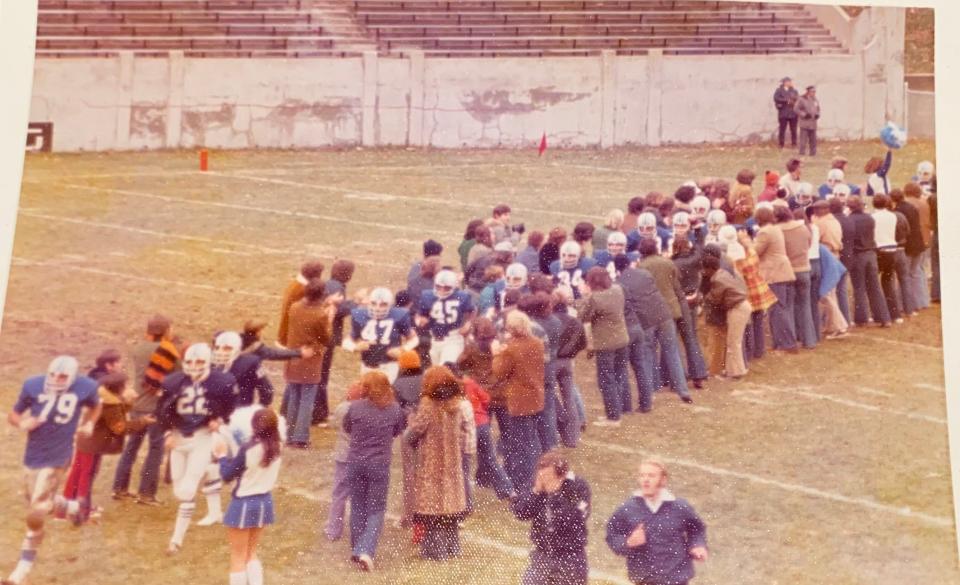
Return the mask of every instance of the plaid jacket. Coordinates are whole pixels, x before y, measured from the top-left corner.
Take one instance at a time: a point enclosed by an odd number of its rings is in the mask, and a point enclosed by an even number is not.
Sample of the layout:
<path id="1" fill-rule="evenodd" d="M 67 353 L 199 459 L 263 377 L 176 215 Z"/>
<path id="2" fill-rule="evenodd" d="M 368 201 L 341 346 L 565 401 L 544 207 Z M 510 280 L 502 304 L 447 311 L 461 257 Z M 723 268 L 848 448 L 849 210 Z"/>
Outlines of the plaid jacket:
<path id="1" fill-rule="evenodd" d="M 754 312 L 767 310 L 777 302 L 777 298 L 761 275 L 759 268 L 759 259 L 754 249 L 746 249 L 746 258 L 735 261 L 735 268 L 744 280 L 747 286 L 747 298 Z"/>

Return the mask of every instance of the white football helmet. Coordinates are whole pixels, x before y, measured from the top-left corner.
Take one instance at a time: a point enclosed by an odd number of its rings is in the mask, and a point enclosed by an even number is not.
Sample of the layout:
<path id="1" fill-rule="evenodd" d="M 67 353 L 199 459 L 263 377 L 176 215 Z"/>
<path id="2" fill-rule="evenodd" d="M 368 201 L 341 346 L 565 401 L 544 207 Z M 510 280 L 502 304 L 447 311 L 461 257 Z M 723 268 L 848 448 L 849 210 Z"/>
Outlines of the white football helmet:
<path id="1" fill-rule="evenodd" d="M 692 200 L 690 204 L 694 221 L 695 220 L 703 220 L 710 210 L 711 206 L 710 200 L 705 196 L 699 195 Z"/>
<path id="2" fill-rule="evenodd" d="M 707 214 L 706 221 L 710 233 L 715 235 L 721 227 L 727 223 L 727 220 L 725 212 L 719 209 L 714 209 Z"/>
<path id="3" fill-rule="evenodd" d="M 518 263 L 513 263 L 508 266 L 505 272 L 505 282 L 507 290 L 518 289 L 526 286 L 528 278 L 528 271 L 525 265 Z"/>
<path id="4" fill-rule="evenodd" d="M 74 357 L 62 355 L 53 359 L 49 364 L 43 386 L 43 392 L 48 393 L 59 394 L 69 389 L 77 378 L 79 366 L 77 361 Z"/>
<path id="5" fill-rule="evenodd" d="M 607 239 L 607 250 L 613 257 L 625 253 L 627 244 L 627 240 L 626 235 L 621 232 L 617 231 L 610 234 Z"/>
<path id="6" fill-rule="evenodd" d="M 681 211 L 674 214 L 672 220 L 672 225 L 675 238 L 685 238 L 689 232 L 690 228 L 691 219 L 689 214 Z"/>
<path id="7" fill-rule="evenodd" d="M 925 182 L 929 182 L 932 178 L 935 169 L 934 164 L 930 161 L 923 161 L 918 164 L 916 173 L 919 181 Z"/>
<path id="8" fill-rule="evenodd" d="M 827 175 L 826 184 L 832 189 L 836 185 L 844 182 L 845 176 L 843 170 L 834 168 L 830 170 Z"/>
<path id="9" fill-rule="evenodd" d="M 434 284 L 434 292 L 439 299 L 445 299 L 452 295 L 458 286 L 458 282 L 456 274 L 450 270 L 442 270 L 435 275 Z"/>
<path id="10" fill-rule="evenodd" d="M 839 184 L 834 186 L 832 194 L 833 197 L 837 198 L 846 205 L 847 198 L 851 195 L 851 191 L 850 187 L 846 184 Z"/>
<path id="11" fill-rule="evenodd" d="M 656 234 L 657 221 L 655 214 L 648 212 L 643 212 L 638 218 L 638 225 L 637 229 L 642 238 L 653 238 Z"/>
<path id="12" fill-rule="evenodd" d="M 233 363 L 240 353 L 242 344 L 240 334 L 231 331 L 219 333 L 215 339 L 212 351 L 211 362 L 212 366 L 217 367 L 225 371 L 229 370 Z"/>
<path id="13" fill-rule="evenodd" d="M 384 319 L 388 316 L 390 311 L 394 304 L 394 295 L 387 287 L 379 287 L 372 290 L 369 296 L 368 307 L 371 316 L 377 320 Z"/>
<path id="14" fill-rule="evenodd" d="M 572 269 L 577 267 L 579 263 L 581 255 L 581 247 L 576 241 L 566 241 L 560 248 L 560 259 L 561 267 L 565 269 Z"/>
<path id="15" fill-rule="evenodd" d="M 205 343 L 195 343 L 188 348 L 184 355 L 182 368 L 184 373 L 192 379 L 195 383 L 202 381 L 208 377 L 211 367 L 212 352 L 210 346 Z"/>

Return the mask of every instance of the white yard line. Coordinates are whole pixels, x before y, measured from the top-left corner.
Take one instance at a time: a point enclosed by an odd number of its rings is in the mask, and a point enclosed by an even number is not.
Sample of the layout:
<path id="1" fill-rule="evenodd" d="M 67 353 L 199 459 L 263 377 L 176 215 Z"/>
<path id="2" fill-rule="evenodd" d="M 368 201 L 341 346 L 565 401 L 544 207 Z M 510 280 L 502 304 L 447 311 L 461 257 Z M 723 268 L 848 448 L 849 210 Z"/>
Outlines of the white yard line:
<path id="1" fill-rule="evenodd" d="M 60 270 L 67 270 L 126 280 L 146 283 L 197 289 L 214 292 L 221 294 L 227 293 L 274 300 L 281 298 L 280 295 L 240 289 L 204 284 L 199 284 L 153 277 L 148 277 L 101 269 L 40 261 L 14 256 L 12 263 L 19 266 L 38 267 L 46 267 L 55 266 Z"/>
<path id="2" fill-rule="evenodd" d="M 895 395 L 891 393 L 867 387 L 861 386 L 854 386 L 853 388 L 857 391 L 865 394 L 878 396 L 885 397 L 894 397 Z"/>
<path id="3" fill-rule="evenodd" d="M 473 533 L 468 529 L 463 529 L 460 536 L 465 540 L 509 554 L 515 557 L 525 559 L 529 557 L 531 549 L 512 546 L 488 537 Z M 299 487 L 285 488 L 285 493 L 316 503 L 330 504 L 330 499 Z M 591 569 L 588 576 L 593 580 L 600 580 L 619 585 L 631 585 L 630 581 L 621 576 L 611 574 L 601 571 Z M 395 514 L 387 512 L 385 516 L 386 521 L 395 522 L 401 519 Z"/>
<path id="4" fill-rule="evenodd" d="M 791 388 L 782 388 L 770 385 L 753 382 L 748 382 L 752 386 L 766 390 L 791 395 L 797 395 L 819 400 L 827 401 L 854 408 L 908 418 L 946 426 L 947 421 L 943 418 L 895 409 L 887 408 L 829 395 L 801 389 L 797 387 Z"/>
<path id="5" fill-rule="evenodd" d="M 871 335 L 855 333 L 850 333 L 849 337 L 864 339 L 910 348 L 932 351 L 939 353 L 944 352 L 942 347 L 933 346 L 911 342 L 900 341 Z"/>
<path id="6" fill-rule="evenodd" d="M 207 172 L 208 175 L 238 180 L 247 180 L 293 187 L 304 189 L 312 189 L 336 194 L 348 198 L 381 201 L 400 200 L 435 203 L 444 207 L 478 209 L 488 212 L 493 208 L 493 204 L 485 203 L 477 203 L 456 199 L 437 197 L 396 195 L 398 194 L 347 189 L 340 187 L 260 176 L 242 170 L 233 173 L 221 172 Z M 567 212 L 536 208 L 511 206 L 514 211 L 530 213 L 553 215 L 581 219 L 595 218 L 600 216 L 589 216 L 581 213 Z"/>
<path id="7" fill-rule="evenodd" d="M 251 243 L 158 231 L 117 224 L 63 217 L 46 214 L 21 211 L 21 215 L 37 219 L 123 231 L 156 237 L 218 245 L 241 247 L 267 254 L 272 254 L 302 257 L 306 255 L 306 251 L 294 251 L 269 247 Z M 367 260 L 354 259 L 353 261 L 358 264 L 406 270 L 406 267 L 401 265 Z M 244 252 L 237 252 L 216 248 L 211 250 L 221 253 L 232 253 L 240 255 L 249 255 Z M 335 256 L 326 251 L 322 254 L 336 260 Z"/>
<path id="8" fill-rule="evenodd" d="M 943 386 L 931 384 L 923 383 L 915 383 L 914 387 L 921 389 L 927 390 L 941 395 L 945 393 L 945 389 Z"/>
<path id="9" fill-rule="evenodd" d="M 898 507 L 880 503 L 865 497 L 852 497 L 812 487 L 782 481 L 763 476 L 726 469 L 683 458 L 667 456 L 657 453 L 656 456 L 667 463 L 694 469 L 718 476 L 740 479 L 790 492 L 878 511 L 916 520 L 933 526 L 952 529 L 954 522 L 952 518 L 928 514 L 914 511 L 907 507 Z M 582 445 L 603 449 L 614 452 L 641 457 L 654 455 L 653 452 L 590 440 L 584 440 Z"/>
<path id="10" fill-rule="evenodd" d="M 72 183 L 58 183 L 59 186 L 84 190 L 177 203 L 220 208 L 309 219 L 326 222 L 400 231 L 423 233 L 425 228 L 350 219 L 305 212 L 250 205 L 201 200 L 163 195 L 124 189 L 117 189 L 105 187 L 96 187 Z M 462 234 L 451 232 L 431 231 L 435 235 L 443 235 L 458 239 Z"/>

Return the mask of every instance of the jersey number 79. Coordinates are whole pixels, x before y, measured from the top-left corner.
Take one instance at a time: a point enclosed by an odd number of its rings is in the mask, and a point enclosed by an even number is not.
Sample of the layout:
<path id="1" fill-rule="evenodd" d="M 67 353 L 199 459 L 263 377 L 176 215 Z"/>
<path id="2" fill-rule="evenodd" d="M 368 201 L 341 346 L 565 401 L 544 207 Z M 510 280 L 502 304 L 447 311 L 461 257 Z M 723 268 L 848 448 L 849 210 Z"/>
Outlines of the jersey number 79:
<path id="1" fill-rule="evenodd" d="M 59 395 L 53 396 L 46 394 L 40 394 L 37 398 L 38 402 L 44 406 L 39 416 L 39 420 L 47 421 L 51 411 L 56 408 L 57 415 L 51 420 L 58 424 L 64 424 L 69 422 L 74 416 L 77 404 L 77 398 L 76 394 L 67 393 Z"/>

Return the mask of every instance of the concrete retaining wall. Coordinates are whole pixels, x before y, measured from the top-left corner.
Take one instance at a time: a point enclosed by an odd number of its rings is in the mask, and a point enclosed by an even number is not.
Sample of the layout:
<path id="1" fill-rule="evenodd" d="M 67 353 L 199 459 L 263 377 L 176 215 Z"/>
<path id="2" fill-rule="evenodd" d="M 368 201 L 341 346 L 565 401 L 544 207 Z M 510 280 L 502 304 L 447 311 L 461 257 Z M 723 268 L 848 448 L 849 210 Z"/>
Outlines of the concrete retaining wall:
<path id="1" fill-rule="evenodd" d="M 135 58 L 131 53 L 112 59 L 41 59 L 36 62 L 31 122 L 53 122 L 55 151 L 208 147 L 217 148 L 276 148 L 345 146 L 518 147 L 534 145 L 545 131 L 552 146 L 599 147 L 677 143 L 761 141 L 771 139 L 777 125 L 771 97 L 782 75 L 792 76 L 799 87 L 815 83 L 823 110 L 819 135 L 828 140 L 873 137 L 888 119 L 905 124 L 903 77 L 903 9 L 871 8 L 850 23 L 850 54 L 805 56 L 665 56 L 655 51 L 646 57 L 617 56 L 610 52 L 591 58 L 426 59 L 418 53 L 409 58 L 380 58 L 374 53 L 346 59 L 185 59 L 180 52 L 165 58 Z"/>

